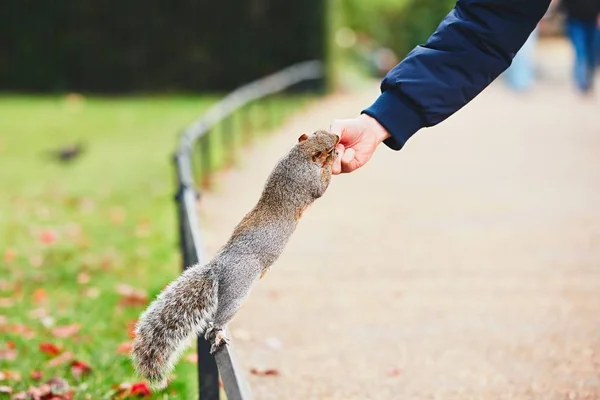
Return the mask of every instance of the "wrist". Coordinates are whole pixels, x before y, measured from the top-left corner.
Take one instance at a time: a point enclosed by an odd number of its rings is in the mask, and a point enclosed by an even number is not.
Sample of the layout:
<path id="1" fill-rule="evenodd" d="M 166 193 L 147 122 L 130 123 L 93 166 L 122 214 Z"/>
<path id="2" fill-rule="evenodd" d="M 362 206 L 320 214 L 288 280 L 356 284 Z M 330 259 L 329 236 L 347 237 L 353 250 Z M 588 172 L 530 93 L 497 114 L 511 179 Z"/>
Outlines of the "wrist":
<path id="1" fill-rule="evenodd" d="M 358 117 L 363 123 L 365 127 L 365 131 L 369 132 L 369 133 L 374 135 L 376 139 L 378 144 L 381 143 L 390 137 L 391 137 L 390 133 L 374 118 L 368 115 L 363 113 Z"/>

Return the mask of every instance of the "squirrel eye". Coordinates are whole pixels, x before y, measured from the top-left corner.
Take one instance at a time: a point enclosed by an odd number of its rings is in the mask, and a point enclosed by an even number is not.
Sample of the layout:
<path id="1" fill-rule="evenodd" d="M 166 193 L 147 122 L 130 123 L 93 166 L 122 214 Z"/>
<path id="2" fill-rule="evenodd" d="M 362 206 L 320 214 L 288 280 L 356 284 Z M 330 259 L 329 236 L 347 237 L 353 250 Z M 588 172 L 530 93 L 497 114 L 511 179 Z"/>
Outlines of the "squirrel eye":
<path id="1" fill-rule="evenodd" d="M 314 153 L 312 159 L 313 157 L 313 161 L 316 161 L 321 158 L 322 154 L 322 152 L 320 151 L 318 151 Z"/>

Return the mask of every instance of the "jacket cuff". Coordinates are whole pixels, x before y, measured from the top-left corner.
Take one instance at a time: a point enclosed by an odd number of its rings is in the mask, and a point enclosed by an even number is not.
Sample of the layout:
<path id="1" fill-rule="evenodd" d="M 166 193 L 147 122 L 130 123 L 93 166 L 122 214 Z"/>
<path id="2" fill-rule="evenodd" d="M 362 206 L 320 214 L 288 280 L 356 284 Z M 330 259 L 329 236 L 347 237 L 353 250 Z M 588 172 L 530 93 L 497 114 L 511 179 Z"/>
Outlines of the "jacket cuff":
<path id="1" fill-rule="evenodd" d="M 388 90 L 383 92 L 375 101 L 372 105 L 361 112 L 374 118 L 390 133 L 391 137 L 382 142 L 390 148 L 394 150 L 400 150 L 411 136 L 424 126 L 423 120 L 419 114 L 410 103 L 393 92 Z"/>

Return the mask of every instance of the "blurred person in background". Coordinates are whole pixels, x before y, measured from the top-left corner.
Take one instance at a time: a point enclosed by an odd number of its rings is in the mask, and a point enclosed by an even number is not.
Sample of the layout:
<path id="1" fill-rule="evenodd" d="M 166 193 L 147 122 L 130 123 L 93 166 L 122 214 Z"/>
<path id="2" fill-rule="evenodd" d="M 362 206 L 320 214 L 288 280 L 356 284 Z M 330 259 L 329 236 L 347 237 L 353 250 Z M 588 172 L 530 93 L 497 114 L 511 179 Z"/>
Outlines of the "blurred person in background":
<path id="1" fill-rule="evenodd" d="M 394 150 L 400 150 L 415 133 L 423 128 L 436 125 L 448 118 L 468 103 L 509 67 L 515 55 L 530 36 L 548 10 L 551 0 L 458 0 L 453 9 L 441 22 L 436 30 L 423 45 L 417 46 L 399 63 L 386 74 L 380 86 L 381 93 L 373 103 L 362 111 L 358 117 L 333 121 L 329 129 L 341 137 L 337 147 L 339 155 L 333 166 L 333 174 L 353 172 L 367 163 L 381 143 Z"/>
<path id="2" fill-rule="evenodd" d="M 533 84 L 535 79 L 535 66 L 534 55 L 539 35 L 539 29 L 537 26 L 530 35 L 525 43 L 517 53 L 510 66 L 505 72 L 505 77 L 509 87 L 514 90 L 520 92 L 529 90 Z"/>
<path id="3" fill-rule="evenodd" d="M 565 12 L 566 22 L 566 32 L 572 44 L 575 53 L 574 68 L 574 78 L 578 89 L 584 94 L 588 94 L 592 92 L 594 81 L 595 68 L 597 62 L 600 44 L 600 35 L 599 31 L 600 21 L 600 0 L 562 0 L 559 7 Z"/>

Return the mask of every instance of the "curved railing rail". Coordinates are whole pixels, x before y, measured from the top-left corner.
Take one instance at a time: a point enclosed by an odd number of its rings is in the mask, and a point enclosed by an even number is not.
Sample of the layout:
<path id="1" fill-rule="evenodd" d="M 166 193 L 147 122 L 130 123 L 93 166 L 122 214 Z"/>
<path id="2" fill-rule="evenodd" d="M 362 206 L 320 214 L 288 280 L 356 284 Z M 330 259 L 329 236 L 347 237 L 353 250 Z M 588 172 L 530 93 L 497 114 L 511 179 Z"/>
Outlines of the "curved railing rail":
<path id="1" fill-rule="evenodd" d="M 177 192 L 176 199 L 178 213 L 180 240 L 184 269 L 194 264 L 207 261 L 202 252 L 202 239 L 196 207 L 200 194 L 194 181 L 193 156 L 194 146 L 197 141 L 208 133 L 218 124 L 238 110 L 255 100 L 281 92 L 303 81 L 320 79 L 324 78 L 324 67 L 320 61 L 307 61 L 287 68 L 234 90 L 213 106 L 197 120 L 184 129 L 175 156 Z M 216 400 L 220 398 L 220 380 L 229 400 L 251 400 L 251 392 L 237 361 L 233 346 L 230 344 L 224 347 L 213 355 L 209 353 L 210 345 L 201 337 L 197 338 L 199 392 L 201 400 Z"/>

